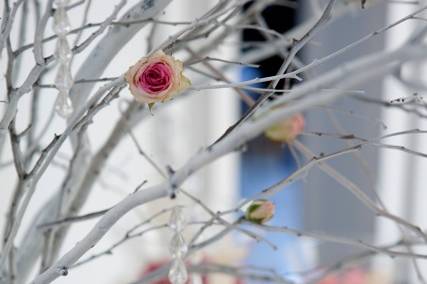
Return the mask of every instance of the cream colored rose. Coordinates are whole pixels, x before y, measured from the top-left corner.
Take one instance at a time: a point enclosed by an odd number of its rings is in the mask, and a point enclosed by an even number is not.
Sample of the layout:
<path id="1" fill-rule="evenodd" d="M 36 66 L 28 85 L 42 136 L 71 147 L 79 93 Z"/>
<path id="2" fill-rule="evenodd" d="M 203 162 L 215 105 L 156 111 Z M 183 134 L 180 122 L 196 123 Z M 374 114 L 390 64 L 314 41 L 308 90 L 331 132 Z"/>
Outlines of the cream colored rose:
<path id="1" fill-rule="evenodd" d="M 180 93 L 191 85 L 190 80 L 183 75 L 183 65 L 181 61 L 175 59 L 171 56 L 167 55 L 162 51 L 157 51 L 151 56 L 142 58 L 126 72 L 125 77 L 129 85 L 130 91 L 137 101 L 145 103 L 153 103 L 166 101 Z"/>

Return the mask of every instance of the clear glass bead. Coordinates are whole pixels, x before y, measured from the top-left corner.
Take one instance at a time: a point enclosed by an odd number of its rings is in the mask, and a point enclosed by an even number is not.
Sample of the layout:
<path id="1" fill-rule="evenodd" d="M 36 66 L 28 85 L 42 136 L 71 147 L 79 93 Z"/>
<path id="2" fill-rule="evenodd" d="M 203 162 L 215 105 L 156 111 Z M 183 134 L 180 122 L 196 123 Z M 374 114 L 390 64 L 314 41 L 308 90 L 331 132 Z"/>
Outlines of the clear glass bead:
<path id="1" fill-rule="evenodd" d="M 55 80 L 55 85 L 58 90 L 63 91 L 69 91 L 71 88 L 73 84 L 73 80 L 70 69 L 68 64 L 61 63 L 59 66 Z"/>
<path id="2" fill-rule="evenodd" d="M 68 33 L 71 29 L 71 27 L 69 19 L 65 9 L 63 9 L 65 8 L 60 6 L 55 10 L 53 20 L 53 28 L 54 32 L 58 35 L 64 35 Z"/>
<path id="3" fill-rule="evenodd" d="M 170 242 L 169 249 L 171 255 L 175 258 L 180 258 L 184 257 L 188 250 L 188 247 L 181 233 L 177 232 L 176 232 L 172 238 Z"/>
<path id="4" fill-rule="evenodd" d="M 171 267 L 169 271 L 169 279 L 172 284 L 184 284 L 187 282 L 188 278 L 188 273 L 185 264 L 182 259 L 175 259 L 172 263 Z"/>
<path id="5" fill-rule="evenodd" d="M 59 61 L 64 62 L 69 62 L 72 56 L 72 52 L 70 48 L 69 44 L 66 38 L 64 37 L 59 37 L 56 44 L 55 55 L 55 56 Z"/>
<path id="6" fill-rule="evenodd" d="M 71 100 L 69 97 L 68 92 L 60 91 L 58 94 L 55 104 L 55 109 L 58 115 L 65 118 L 69 117 L 72 113 L 73 112 L 73 108 Z"/>
<path id="7" fill-rule="evenodd" d="M 186 221 L 184 216 L 182 207 L 175 207 L 172 211 L 170 216 L 169 223 L 168 222 L 169 227 L 176 231 L 182 231 L 186 225 Z"/>

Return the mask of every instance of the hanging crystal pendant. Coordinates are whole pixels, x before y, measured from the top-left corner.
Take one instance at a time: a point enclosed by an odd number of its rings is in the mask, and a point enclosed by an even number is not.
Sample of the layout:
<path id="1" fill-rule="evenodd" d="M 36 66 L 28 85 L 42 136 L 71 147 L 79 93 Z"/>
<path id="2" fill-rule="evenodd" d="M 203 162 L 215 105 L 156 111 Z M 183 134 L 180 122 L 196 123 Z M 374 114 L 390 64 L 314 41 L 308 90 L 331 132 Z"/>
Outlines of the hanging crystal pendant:
<path id="1" fill-rule="evenodd" d="M 72 114 L 73 110 L 72 102 L 71 101 L 69 97 L 67 92 L 61 91 L 60 91 L 57 96 L 57 98 L 55 104 L 55 109 L 58 114 L 62 117 L 66 118 Z"/>
<path id="2" fill-rule="evenodd" d="M 66 91 L 70 90 L 73 84 L 73 80 L 70 69 L 68 65 L 68 64 L 61 63 L 58 69 L 57 74 L 55 80 L 55 85 L 58 90 L 62 91 Z"/>
<path id="3" fill-rule="evenodd" d="M 184 262 L 182 259 L 178 258 L 173 261 L 171 267 L 169 271 L 169 279 L 172 284 L 185 284 L 188 279 L 188 273 Z"/>
<path id="4" fill-rule="evenodd" d="M 170 228 L 176 231 L 182 231 L 186 224 L 186 221 L 184 215 L 183 217 L 183 212 L 182 207 L 176 206 L 178 207 L 173 208 L 168 224 Z"/>
<path id="5" fill-rule="evenodd" d="M 59 65 L 55 79 L 55 86 L 59 91 L 55 104 L 55 111 L 61 116 L 65 118 L 72 114 L 73 110 L 72 101 L 70 100 L 69 93 L 74 82 L 72 77 L 70 65 L 72 55 L 72 51 L 67 40 L 66 35 L 71 29 L 70 23 L 65 6 L 69 3 L 69 0 L 55 0 L 56 9 L 53 16 L 53 31 L 57 34 L 58 38 L 56 45 L 55 54 L 57 61 L 59 61 Z"/>
<path id="6" fill-rule="evenodd" d="M 172 256 L 176 258 L 180 258 L 184 257 L 188 250 L 188 247 L 181 233 L 177 232 L 176 232 L 172 238 L 170 242 L 170 244 L 169 249 Z"/>
<path id="7" fill-rule="evenodd" d="M 71 27 L 69 19 L 65 9 L 63 6 L 60 6 L 55 10 L 53 20 L 53 29 L 55 33 L 59 36 L 62 35 L 66 35 L 71 29 Z"/>
<path id="8" fill-rule="evenodd" d="M 72 52 L 68 42 L 66 38 L 60 36 L 56 44 L 55 55 L 55 56 L 58 60 L 62 62 L 69 62 L 72 56 Z"/>
<path id="9" fill-rule="evenodd" d="M 185 284 L 188 279 L 188 273 L 184 261 L 185 256 L 188 250 L 188 247 L 182 234 L 182 232 L 186 225 L 186 221 L 183 214 L 183 208 L 179 206 L 172 209 L 169 221 L 169 227 L 175 232 L 171 240 L 169 245 L 169 249 L 173 259 L 171 267 L 169 271 L 169 279 L 172 284 Z"/>

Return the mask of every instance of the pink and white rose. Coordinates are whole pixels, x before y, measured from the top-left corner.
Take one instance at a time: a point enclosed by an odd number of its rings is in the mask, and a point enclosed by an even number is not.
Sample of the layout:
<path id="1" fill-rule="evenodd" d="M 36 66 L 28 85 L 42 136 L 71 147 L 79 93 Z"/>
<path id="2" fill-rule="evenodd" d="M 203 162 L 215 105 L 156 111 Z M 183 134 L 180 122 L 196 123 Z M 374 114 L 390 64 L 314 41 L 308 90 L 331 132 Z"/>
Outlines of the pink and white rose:
<path id="1" fill-rule="evenodd" d="M 272 126 L 265 131 L 266 137 L 273 141 L 280 142 L 291 143 L 297 136 L 303 132 L 305 124 L 304 118 L 302 114 L 298 113 L 293 116 L 282 121 Z"/>
<path id="2" fill-rule="evenodd" d="M 270 220 L 274 215 L 275 213 L 275 205 L 270 201 L 262 199 L 258 200 L 256 200 L 252 202 L 246 210 L 245 215 L 245 219 L 252 222 L 259 224 L 263 224 Z"/>
<path id="3" fill-rule="evenodd" d="M 141 59 L 126 72 L 125 77 L 129 85 L 130 91 L 137 101 L 145 103 L 150 103 L 162 102 L 172 98 L 183 91 L 191 85 L 190 80 L 183 75 L 183 65 L 181 61 L 175 59 L 171 56 L 167 55 L 162 51 L 158 51 L 148 57 L 145 57 Z"/>

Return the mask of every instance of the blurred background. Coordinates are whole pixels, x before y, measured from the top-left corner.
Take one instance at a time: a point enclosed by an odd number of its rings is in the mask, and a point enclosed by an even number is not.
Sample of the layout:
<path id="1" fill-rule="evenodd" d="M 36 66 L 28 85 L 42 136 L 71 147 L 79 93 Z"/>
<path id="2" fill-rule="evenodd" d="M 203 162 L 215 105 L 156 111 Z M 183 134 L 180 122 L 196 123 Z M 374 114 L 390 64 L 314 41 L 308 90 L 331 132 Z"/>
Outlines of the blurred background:
<path id="1" fill-rule="evenodd" d="M 204 90 L 166 105 L 138 125 L 134 132 L 145 152 L 162 167 L 178 168 L 201 148 L 213 142 L 248 109 L 232 91 L 224 89 L 210 91 Z M 277 207 L 277 212 L 271 224 L 336 235 L 378 244 L 390 244 L 400 239 L 400 233 L 395 224 L 376 217 L 336 182 L 314 167 L 304 179 L 271 198 Z M 248 143 L 245 151 L 228 155 L 205 168 L 186 183 L 185 187 L 216 211 L 230 209 L 243 198 L 249 197 L 293 172 L 302 161 L 291 145 L 282 145 L 260 137 Z M 395 151 L 368 147 L 355 154 L 335 159 L 329 163 L 363 189 L 375 200 L 379 195 L 389 210 L 423 227 L 427 226 L 424 203 L 427 198 L 425 172 L 427 164 L 422 158 Z M 270 233 L 263 235 L 277 246 L 277 250 L 237 234 L 233 235 L 210 247 L 194 261 L 211 260 L 236 265 L 254 265 L 275 269 L 280 275 L 302 282 L 306 274 L 298 272 L 332 265 L 348 256 L 362 251 L 353 247 L 288 236 L 284 234 Z M 426 122 L 415 116 L 406 114 L 401 111 L 347 98 L 328 106 L 314 108 L 305 113 L 305 133 L 318 132 L 352 134 L 361 137 L 376 137 L 386 133 L 423 127 Z M 155 231 L 121 246 L 112 256 L 108 255 L 72 270 L 69 276 L 58 279 L 55 283 L 131 283 L 168 260 L 169 256 L 167 245 L 171 234 L 167 231 Z M 370 9 L 359 9 L 338 19 L 321 31 L 299 55 L 298 60 L 305 65 L 409 14 L 417 6 L 400 1 L 384 1 Z M 113 153 L 107 170 L 103 172 L 81 214 L 109 208 L 135 189 L 142 179 L 148 180 L 148 185 L 155 185 L 163 178 L 140 156 L 130 138 L 125 138 Z M 346 284 L 419 283 L 410 261 L 379 256 L 353 265 L 340 274 L 318 281 L 323 284 L 335 283 Z M 280 33 L 285 33 L 316 15 L 318 1 L 282 1 L 265 9 L 261 16 L 266 25 Z M 407 22 L 391 30 L 383 36 L 376 37 L 311 71 L 306 77 L 314 77 L 343 63 L 369 53 L 398 47 L 417 26 L 416 22 Z M 65 173 L 64 169 L 72 155 L 70 145 L 65 145 L 61 151 L 62 160 L 57 160 L 42 179 L 25 219 L 25 226 L 51 195 L 57 192 Z M 257 44 L 266 40 L 265 35 L 254 30 L 246 30 L 226 39 L 211 56 L 231 60 L 256 49 Z M 150 31 L 146 28 L 136 35 L 111 62 L 103 76 L 109 77 L 121 74 L 148 51 L 146 41 Z M 160 201 L 137 209 L 123 218 L 87 256 L 106 248 L 122 237 L 128 228 L 162 206 L 172 206 L 171 201 Z M 212 0 L 174 0 L 159 18 L 168 21 L 189 21 L 201 15 L 217 2 Z M 98 114 L 89 130 L 91 147 L 95 150 L 101 146 L 110 132 L 112 124 L 118 119 L 123 101 L 119 100 Z M 374 81 L 358 87 L 372 97 L 390 100 L 406 96 L 414 92 L 390 77 L 382 81 Z M 258 62 L 261 68 L 235 67 L 227 69 L 226 75 L 234 80 L 243 80 L 276 74 L 283 58 L 278 55 Z M 302 134 L 298 139 L 316 153 L 328 153 L 352 144 L 348 141 Z M 1 167 L 0 173 L 1 227 L 8 208 L 2 204 L 9 199 L 16 180 L 14 167 Z M 89 12 L 90 22 L 98 22 L 111 13 L 116 0 L 93 0 Z M 408 135 L 387 139 L 388 143 L 426 151 L 427 139 L 421 135 Z M 64 253 L 94 225 L 95 220 L 74 224 L 64 246 Z M 178 202 L 186 206 L 185 213 L 190 220 L 198 220 L 205 212 L 182 197 Z M 210 279 L 195 277 L 192 283 L 252 283 L 218 275 Z M 160 25 L 154 35 L 154 46 L 160 43 L 180 27 Z M 56 90 L 45 90 L 40 101 L 50 111 L 55 101 Z M 52 124 L 43 142 L 48 143 L 53 133 L 59 133 L 65 126 L 63 119 L 56 119 Z M 73 27 L 79 25 L 83 9 L 73 9 L 70 13 Z M 422 83 L 424 66 L 420 64 L 408 69 Z M 73 71 L 76 72 L 89 53 L 85 52 L 73 60 Z M 203 82 L 203 76 L 188 69 L 186 73 L 194 83 Z M 27 52 L 23 58 L 23 66 L 32 67 L 32 52 Z M 28 109 L 29 99 L 27 95 L 19 107 Z M 40 120 L 49 120 L 49 111 L 40 114 Z M 427 262 L 419 261 L 422 271 L 427 272 Z M 45 81 L 53 81 L 54 73 L 49 71 Z M 27 41 L 32 41 L 32 31 L 28 31 Z M 174 57 L 183 58 L 186 53 L 176 53 Z M 46 52 L 52 52 L 53 44 L 47 46 Z M 124 99 L 132 98 L 126 89 Z M 29 12 L 28 17 L 33 20 L 34 15 Z M 18 241 L 26 230 L 21 230 Z M 125 7 L 135 5 L 134 0 Z M 188 229 L 188 236 L 195 232 Z M 282 82 L 291 85 L 296 82 Z M 4 155 L 7 161 L 12 157 Z"/>

